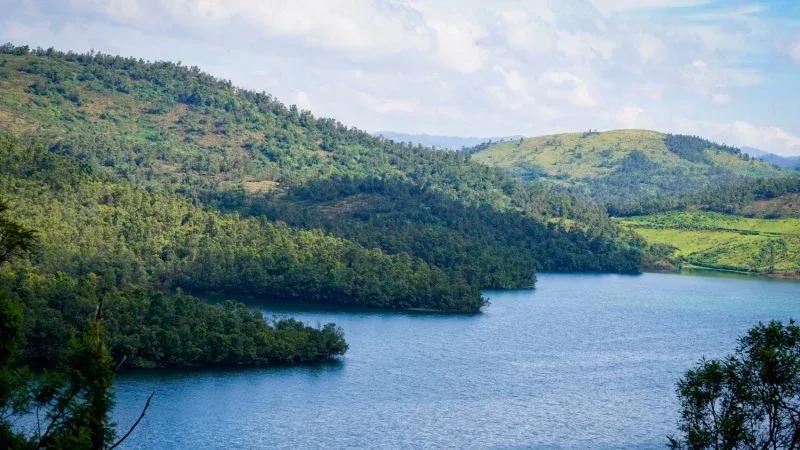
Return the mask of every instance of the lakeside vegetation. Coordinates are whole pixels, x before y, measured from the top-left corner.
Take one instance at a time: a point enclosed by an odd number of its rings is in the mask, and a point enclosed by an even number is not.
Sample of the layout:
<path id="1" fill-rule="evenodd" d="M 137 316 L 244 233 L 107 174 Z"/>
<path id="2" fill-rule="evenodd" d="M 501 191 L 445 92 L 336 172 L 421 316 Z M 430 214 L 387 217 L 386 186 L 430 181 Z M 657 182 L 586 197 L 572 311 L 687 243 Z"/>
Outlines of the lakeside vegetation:
<path id="1" fill-rule="evenodd" d="M 421 261 L 399 255 L 393 256 L 317 232 L 292 229 L 279 223 L 224 214 L 196 206 L 189 200 L 161 189 L 141 189 L 113 181 L 105 181 L 81 169 L 81 163 L 70 158 L 51 155 L 46 146 L 21 143 L 12 138 L 0 138 L 0 187 L 15 205 L 13 218 L 28 227 L 41 229 L 41 244 L 31 258 L 32 268 L 43 273 L 66 273 L 80 278 L 96 273 L 107 287 L 146 287 L 166 291 L 178 287 L 191 291 L 255 295 L 300 301 L 333 302 L 373 307 L 422 308 L 456 311 L 477 311 L 483 303 L 479 290 Z"/>
<path id="2" fill-rule="evenodd" d="M 260 313 L 253 313 L 242 304 L 228 302 L 224 308 L 207 304 L 179 292 L 171 298 L 129 290 L 123 291 L 101 287 L 97 275 L 91 274 L 85 279 L 71 278 L 60 273 L 42 277 L 24 270 L 0 271 L 0 446 L 11 449 L 116 448 L 129 437 L 145 415 L 155 392 L 147 400 L 139 418 L 121 438 L 109 416 L 114 404 L 113 381 L 116 373 L 130 357 L 133 367 L 174 367 L 224 365 L 292 364 L 328 359 L 348 350 L 341 331 L 331 323 L 318 330 L 291 319 L 266 322 Z M 0 268 L 36 249 L 37 232 L 9 218 L 7 200 L 0 199 Z M 44 370 L 35 375 L 30 366 Z"/>
<path id="3" fill-rule="evenodd" d="M 131 279 L 139 274 L 125 267 L 135 262 L 124 259 L 101 261 L 117 268 L 100 275 L 91 270 L 92 262 L 81 260 L 73 254 L 54 255 L 47 243 L 49 239 L 65 239 L 77 248 L 89 241 L 70 238 L 85 233 L 87 238 L 98 237 L 90 227 L 75 228 L 73 235 L 53 234 L 44 229 L 34 231 L 15 219 L 6 200 L 0 200 L 0 292 L 8 303 L 21 310 L 22 324 L 19 363 L 39 368 L 54 368 L 65 358 L 71 336 L 75 330 L 84 330 L 86 317 L 91 316 L 99 303 L 105 304 L 105 344 L 114 359 L 135 368 L 243 365 L 292 364 L 325 360 L 344 353 L 347 349 L 342 330 L 331 323 L 317 329 L 291 319 L 266 320 L 259 312 L 251 312 L 242 303 L 228 302 L 223 305 L 211 305 L 179 291 L 174 294 L 161 294 L 150 284 Z M 50 271 L 47 266 L 60 258 L 73 261 L 74 265 L 83 267 L 86 275 L 63 264 Z M 122 253 L 125 249 L 113 248 L 108 250 Z"/>
<path id="4" fill-rule="evenodd" d="M 800 327 L 791 319 L 787 325 L 777 321 L 758 324 L 741 337 L 733 354 L 717 359 L 702 359 L 678 381 L 677 390 L 680 405 L 679 434 L 669 438 L 669 447 L 675 449 L 796 449 L 800 444 L 800 347 Z"/>
<path id="5" fill-rule="evenodd" d="M 529 287 L 534 283 L 537 269 L 636 272 L 642 264 L 643 242 L 619 229 L 600 208 L 540 185 L 518 181 L 499 171 L 468 161 L 463 155 L 395 143 L 285 105 L 269 95 L 235 88 L 228 82 L 178 64 L 96 54 L 78 54 L 6 45 L 0 51 L 0 117 L 6 117 L 10 138 L 41 147 L 43 165 L 57 156 L 60 164 L 73 165 L 87 180 L 74 183 L 80 193 L 101 204 L 89 211 L 129 208 L 84 191 L 93 183 L 103 182 L 103 189 L 131 191 L 133 197 L 152 196 L 151 202 L 182 203 L 205 220 L 223 223 L 224 246 L 199 255 L 187 229 L 196 225 L 175 212 L 164 224 L 180 223 L 184 240 L 153 233 L 154 243 L 134 266 L 159 275 L 149 279 L 194 291 L 210 290 L 379 307 L 477 311 L 483 304 L 479 289 Z M 58 190 L 29 189 L 18 179 L 48 168 L 36 161 L 17 173 L 11 195 L 27 200 L 28 192 L 43 192 L 35 201 L 73 203 Z M 243 243 L 259 242 L 259 234 L 277 233 L 287 242 L 311 241 L 313 246 L 296 244 L 298 257 L 263 256 L 260 248 L 279 249 L 259 244 L 254 250 Z M 568 229 L 546 222 L 554 218 L 568 219 L 581 225 Z M 204 254 L 207 261 L 222 259 L 217 266 L 199 269 Z"/>

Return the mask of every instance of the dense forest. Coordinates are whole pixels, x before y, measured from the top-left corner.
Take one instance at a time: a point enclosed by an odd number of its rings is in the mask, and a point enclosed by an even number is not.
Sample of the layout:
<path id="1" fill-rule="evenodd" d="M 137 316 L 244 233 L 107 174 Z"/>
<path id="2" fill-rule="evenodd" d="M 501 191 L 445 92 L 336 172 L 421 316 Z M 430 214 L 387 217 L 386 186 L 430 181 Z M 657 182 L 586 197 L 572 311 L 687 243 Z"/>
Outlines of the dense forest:
<path id="1" fill-rule="evenodd" d="M 606 237 L 588 235 L 578 226 L 571 226 L 555 221 L 544 223 L 513 212 L 499 211 L 486 205 L 472 207 L 444 196 L 437 192 L 395 180 L 367 179 L 355 180 L 346 177 L 310 184 L 291 190 L 279 200 L 264 205 L 266 215 L 303 228 L 320 228 L 328 232 L 355 240 L 368 247 L 381 247 L 392 253 L 406 253 L 418 256 L 435 266 L 458 272 L 464 279 L 476 281 L 482 288 L 503 289 L 533 286 L 535 270 L 559 271 L 582 270 L 624 272 L 635 272 L 638 268 L 637 249 L 622 250 Z"/>
<path id="2" fill-rule="evenodd" d="M 752 207 L 755 202 L 767 201 L 793 194 L 800 194 L 800 177 L 786 177 L 784 178 L 759 179 L 710 188 L 681 198 L 662 196 L 658 198 L 608 205 L 608 213 L 614 216 L 625 217 L 646 215 L 676 210 L 680 211 L 693 209 L 730 214 L 735 214 L 751 217 L 777 218 L 783 216 L 780 210 L 766 211 Z"/>
<path id="3" fill-rule="evenodd" d="M 6 301 L 21 305 L 23 321 L 19 362 L 37 367 L 55 367 L 63 359 L 73 331 L 84 327 L 86 318 L 90 317 L 100 301 L 106 305 L 106 344 L 115 360 L 126 359 L 130 367 L 183 367 L 188 366 L 286 364 L 324 360 L 347 350 L 342 331 L 331 323 L 318 330 L 291 319 L 266 320 L 257 312 L 251 312 L 241 303 L 229 302 L 223 305 L 211 305 L 181 292 L 165 295 L 154 290 L 152 284 L 137 281 L 131 271 L 119 270 L 132 262 L 123 258 L 106 264 L 116 264 L 117 270 L 105 270 L 98 266 L 98 273 L 75 270 L 65 273 L 66 265 L 50 270 L 52 262 L 45 259 L 71 256 L 52 254 L 47 240 L 55 237 L 46 230 L 33 230 L 15 220 L 6 200 L 0 200 L 0 290 Z M 87 269 L 87 263 L 76 258 L 75 264 Z M 81 242 L 72 239 L 71 244 L 80 246 Z"/>
<path id="4" fill-rule="evenodd" d="M 155 239 L 154 231 L 124 237 L 154 239 L 159 246 L 133 245 L 130 267 L 160 284 L 181 287 L 189 291 L 213 290 L 316 301 L 335 301 L 367 306 L 475 311 L 483 304 L 479 288 L 532 286 L 536 269 L 637 272 L 645 252 L 642 241 L 617 227 L 601 209 L 543 185 L 516 180 L 501 171 L 468 161 L 463 155 L 396 143 L 283 104 L 267 94 L 238 89 L 193 67 L 98 54 L 76 54 L 7 45 L 0 48 L 0 86 L 4 91 L 0 114 L 15 118 L 7 124 L 12 139 L 34 142 L 48 155 L 73 164 L 88 181 L 77 182 L 77 195 L 71 200 L 37 189 L 22 188 L 23 171 L 13 175 L 14 197 L 42 193 L 35 201 L 65 205 L 93 195 L 100 212 L 111 206 L 134 222 L 128 209 L 135 204 L 118 203 L 95 192 L 110 189 L 184 205 L 204 220 L 224 222 L 218 238 L 197 241 L 196 235 Z M 314 246 L 294 244 L 296 257 L 278 258 L 281 249 L 273 235 L 290 244 L 309 239 Z M 165 220 L 199 230 L 198 220 L 187 221 L 184 210 Z M 75 254 L 86 260 L 84 249 L 71 248 L 73 256 L 60 260 L 75 270 Z M 47 172 L 37 159 L 27 171 Z M 151 225 L 159 216 L 140 219 Z M 214 267 L 203 267 L 204 261 L 214 261 Z M 160 205 L 150 211 L 170 210 Z M 261 242 L 255 250 L 247 245 Z"/>
<path id="5" fill-rule="evenodd" d="M 389 255 L 379 250 L 366 249 L 352 242 L 324 235 L 318 231 L 301 231 L 260 218 L 243 218 L 200 208 L 187 199 L 157 188 L 141 189 L 93 175 L 91 167 L 74 159 L 53 154 L 48 147 L 33 142 L 23 143 L 7 136 L 0 139 L 0 186 L 15 206 L 13 217 L 27 226 L 42 228 L 41 246 L 31 255 L 31 265 L 45 273 L 64 272 L 73 276 L 99 275 L 103 284 L 110 287 L 149 286 L 164 290 L 180 287 L 189 291 L 255 295 L 294 300 L 344 303 L 367 307 L 418 308 L 454 311 L 477 311 L 484 303 L 479 290 L 437 268 L 404 255 Z"/>

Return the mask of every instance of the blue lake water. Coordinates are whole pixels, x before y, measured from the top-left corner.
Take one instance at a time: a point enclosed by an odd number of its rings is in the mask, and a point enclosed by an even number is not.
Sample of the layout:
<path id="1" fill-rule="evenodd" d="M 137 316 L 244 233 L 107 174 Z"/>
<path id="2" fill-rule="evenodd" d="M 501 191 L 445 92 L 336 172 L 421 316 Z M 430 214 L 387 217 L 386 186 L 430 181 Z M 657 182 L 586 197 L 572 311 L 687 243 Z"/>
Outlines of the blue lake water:
<path id="1" fill-rule="evenodd" d="M 351 350 L 336 363 L 301 368 L 158 371 L 125 373 L 116 380 L 117 404 L 113 418 L 124 430 L 135 420 L 152 388 L 158 390 L 147 416 L 124 448 L 443 448 L 663 448 L 677 421 L 675 381 L 701 357 L 721 357 L 735 348 L 737 337 L 759 321 L 800 317 L 800 283 L 733 276 L 718 277 L 657 274 L 634 276 L 576 274 L 540 274 L 536 290 L 486 292 L 492 303 L 482 314 L 461 316 L 325 310 L 300 310 L 250 303 L 269 314 L 290 315 L 313 324 L 335 322 L 343 327 Z"/>

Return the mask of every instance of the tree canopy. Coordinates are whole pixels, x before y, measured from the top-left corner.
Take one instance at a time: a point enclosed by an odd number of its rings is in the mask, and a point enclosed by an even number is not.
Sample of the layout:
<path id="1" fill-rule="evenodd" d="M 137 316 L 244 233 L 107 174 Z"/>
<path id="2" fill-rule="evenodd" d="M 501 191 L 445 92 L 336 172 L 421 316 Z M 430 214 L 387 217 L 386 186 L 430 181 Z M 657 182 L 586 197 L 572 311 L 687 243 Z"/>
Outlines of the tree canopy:
<path id="1" fill-rule="evenodd" d="M 800 328 L 792 320 L 787 324 L 773 321 L 766 324 L 759 324 L 742 337 L 734 354 L 722 359 L 702 360 L 679 381 L 677 391 L 681 407 L 681 416 L 678 435 L 669 439 L 671 448 L 705 449 L 800 449 Z"/>

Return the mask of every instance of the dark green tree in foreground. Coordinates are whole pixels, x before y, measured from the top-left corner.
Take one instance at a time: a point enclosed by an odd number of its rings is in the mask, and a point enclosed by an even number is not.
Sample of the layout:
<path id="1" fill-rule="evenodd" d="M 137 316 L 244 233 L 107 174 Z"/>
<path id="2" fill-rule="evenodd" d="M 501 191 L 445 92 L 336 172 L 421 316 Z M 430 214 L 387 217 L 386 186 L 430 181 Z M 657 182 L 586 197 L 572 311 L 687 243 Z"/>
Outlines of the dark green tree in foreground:
<path id="1" fill-rule="evenodd" d="M 677 391 L 681 403 L 680 435 L 670 438 L 670 448 L 682 449 L 800 449 L 800 328 L 791 320 L 788 325 L 773 321 L 768 324 L 759 324 L 742 337 L 735 353 L 721 360 L 703 360 L 679 381 Z"/>
<path id="2" fill-rule="evenodd" d="M 36 381 L 30 370 L 20 363 L 20 343 L 23 338 L 23 307 L 5 292 L 0 291 L 0 449 L 54 448 L 89 449 L 113 448 L 123 441 L 138 424 L 138 420 L 127 434 L 115 442 L 114 426 L 109 422 L 109 413 L 113 405 L 113 394 L 111 388 L 114 372 L 113 361 L 103 341 L 102 320 L 102 302 L 98 306 L 94 320 L 89 322 L 84 330 L 73 335 L 61 365 L 55 371 L 47 371 Z M 0 266 L 14 256 L 21 256 L 33 246 L 36 233 L 6 218 L 7 204 L 0 200 Z M 35 418 L 36 425 L 29 430 L 20 430 L 14 427 L 20 418 Z M 143 416 L 150 402 L 149 398 L 141 415 Z"/>

